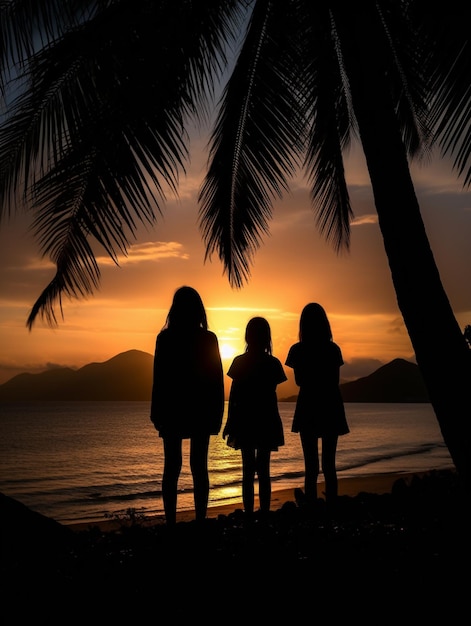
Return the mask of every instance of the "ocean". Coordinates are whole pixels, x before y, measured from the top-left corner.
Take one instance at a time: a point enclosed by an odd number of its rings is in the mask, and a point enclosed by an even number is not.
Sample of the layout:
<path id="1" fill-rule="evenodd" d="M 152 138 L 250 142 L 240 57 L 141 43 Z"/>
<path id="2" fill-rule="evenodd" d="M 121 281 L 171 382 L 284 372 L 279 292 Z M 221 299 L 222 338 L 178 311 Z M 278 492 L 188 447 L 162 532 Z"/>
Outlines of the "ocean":
<path id="1" fill-rule="evenodd" d="M 161 488 L 163 461 L 162 441 L 149 420 L 149 402 L 55 402 L 25 403 L 0 404 L 0 492 L 19 501 L 33 510 L 65 524 L 102 521 L 114 517 L 163 515 Z M 338 478 L 362 475 L 415 472 L 452 468 L 453 464 L 431 405 L 426 403 L 401 404 L 345 403 L 351 433 L 339 438 L 337 460 Z M 234 503 L 234 508 L 241 508 L 241 452 L 228 447 L 220 435 L 211 438 L 209 464 L 211 488 L 209 506 Z M 271 455 L 272 490 L 303 486 L 304 468 L 299 435 L 291 432 L 291 424 L 295 403 L 280 402 L 279 406 L 285 430 L 285 445 Z M 193 510 L 192 482 L 188 462 L 188 442 L 184 441 L 184 466 L 179 483 L 178 510 Z"/>

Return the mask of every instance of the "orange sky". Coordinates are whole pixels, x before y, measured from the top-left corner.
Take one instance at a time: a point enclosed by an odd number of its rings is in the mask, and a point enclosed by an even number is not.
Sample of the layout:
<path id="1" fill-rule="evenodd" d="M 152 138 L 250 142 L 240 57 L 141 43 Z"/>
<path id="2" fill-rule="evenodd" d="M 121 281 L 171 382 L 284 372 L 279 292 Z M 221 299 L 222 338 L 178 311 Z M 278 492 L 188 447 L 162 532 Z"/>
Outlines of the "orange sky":
<path id="1" fill-rule="evenodd" d="M 200 291 L 207 310 L 210 327 L 218 336 L 222 352 L 230 356 L 224 360 L 225 372 L 234 354 L 243 352 L 245 324 L 252 315 L 264 315 L 271 324 L 275 354 L 284 363 L 289 346 L 297 340 L 299 313 L 308 301 L 319 301 L 327 310 L 336 342 L 341 346 L 345 362 L 340 375 L 345 379 L 366 375 L 397 356 L 413 360 L 413 351 L 398 308 L 372 198 L 368 175 L 358 154 L 352 154 L 348 161 L 347 176 L 355 218 L 352 228 L 351 252 L 339 255 L 318 235 L 303 178 L 292 184 L 291 193 L 275 206 L 270 235 L 255 256 L 249 284 L 238 291 L 230 287 L 218 258 L 204 264 L 204 248 L 197 226 L 197 195 L 204 173 L 205 151 L 197 144 L 193 151 L 193 164 L 181 181 L 179 200 L 169 199 L 153 228 L 140 228 L 139 236 L 118 268 L 104 256 L 99 259 L 102 275 L 101 289 L 86 301 L 64 301 L 64 319 L 55 330 L 38 321 L 31 332 L 26 329 L 25 322 L 32 304 L 52 276 L 55 268 L 39 257 L 38 247 L 28 232 L 24 218 L 3 224 L 0 234 L 0 384 L 22 371 L 40 371 L 48 367 L 61 366 L 79 367 L 91 362 L 102 362 L 123 351 L 136 348 L 153 354 L 156 334 L 163 325 L 175 289 L 186 283 Z M 471 323 L 471 194 L 463 190 L 448 162 L 436 158 L 430 165 L 413 168 L 413 176 L 424 220 L 441 277 L 460 326 Z M 290 369 L 285 368 L 290 380 L 279 387 L 280 397 L 296 392 Z"/>

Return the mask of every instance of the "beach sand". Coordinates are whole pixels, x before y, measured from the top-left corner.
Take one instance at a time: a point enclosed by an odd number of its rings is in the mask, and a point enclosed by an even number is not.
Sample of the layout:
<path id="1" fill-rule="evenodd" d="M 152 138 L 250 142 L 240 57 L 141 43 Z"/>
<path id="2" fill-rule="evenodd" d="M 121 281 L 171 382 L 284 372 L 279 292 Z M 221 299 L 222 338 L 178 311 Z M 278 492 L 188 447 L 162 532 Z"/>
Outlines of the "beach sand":
<path id="1" fill-rule="evenodd" d="M 63 625 L 126 624 L 131 621 L 184 626 L 197 622 L 207 624 L 284 624 L 353 621 L 369 624 L 425 623 L 430 622 L 461 623 L 468 610 L 470 548 L 467 503 L 454 471 L 433 471 L 418 475 L 382 475 L 340 480 L 338 505 L 329 511 L 321 498 L 315 514 L 295 504 L 293 489 L 273 493 L 271 514 L 248 522 L 238 506 L 212 508 L 204 524 L 193 522 L 191 513 L 182 514 L 173 530 L 156 518 L 143 524 L 102 525 L 66 527 L 33 512 L 4 496 L 0 501 L 2 548 L 1 569 L 5 625 L 33 622 L 37 625 Z"/>
<path id="2" fill-rule="evenodd" d="M 339 478 L 338 487 L 339 496 L 356 496 L 362 492 L 377 494 L 383 494 L 391 492 L 392 486 L 399 480 L 409 484 L 414 477 L 420 476 L 420 474 L 406 473 L 390 473 L 386 474 L 362 475 L 345 478 Z M 106 519 L 75 523 L 68 525 L 75 531 L 82 531 L 97 527 L 103 531 L 109 531 L 116 530 L 124 525 L 129 525 L 129 521 L 124 518 L 120 520 Z M 223 515 L 229 515 L 235 511 L 243 508 L 242 497 L 238 500 L 229 504 L 212 506 L 208 507 L 207 518 L 213 519 Z M 273 490 L 270 507 L 272 511 L 279 509 L 287 502 L 294 501 L 294 488 Z M 191 522 L 194 518 L 194 510 L 177 511 L 177 522 Z M 163 524 L 165 521 L 163 516 L 148 517 L 141 521 L 147 525 Z M 318 481 L 318 493 L 321 498 L 325 488 L 324 481 Z M 258 498 L 256 489 L 255 500 L 255 509 L 259 506 Z"/>
<path id="3" fill-rule="evenodd" d="M 394 483 L 400 479 L 408 483 L 417 475 L 409 473 L 400 474 L 394 473 L 389 474 L 380 474 L 360 476 L 339 479 L 338 484 L 338 488 L 339 496 L 355 496 L 362 492 L 366 492 L 378 494 L 382 494 L 390 492 Z M 279 508 L 287 502 L 294 500 L 294 488 L 273 491 L 271 502 L 271 509 L 275 510 Z M 228 514 L 234 509 L 234 505 L 216 506 L 211 508 L 207 517 L 216 517 L 220 514 Z M 320 498 L 324 492 L 325 486 L 323 481 L 318 481 L 318 492 Z M 180 520 L 187 521 L 191 518 L 192 512 L 180 514 Z M 242 508 L 241 499 L 236 508 Z M 258 506 L 258 499 L 256 495 L 255 505 Z"/>

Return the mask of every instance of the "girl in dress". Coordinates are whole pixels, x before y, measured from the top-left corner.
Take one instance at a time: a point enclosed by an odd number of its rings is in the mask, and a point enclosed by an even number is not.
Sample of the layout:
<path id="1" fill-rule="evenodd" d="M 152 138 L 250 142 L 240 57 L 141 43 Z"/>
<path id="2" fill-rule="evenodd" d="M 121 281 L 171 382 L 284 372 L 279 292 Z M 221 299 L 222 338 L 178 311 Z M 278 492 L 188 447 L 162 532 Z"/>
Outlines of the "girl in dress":
<path id="1" fill-rule="evenodd" d="M 319 460 L 318 439 L 322 441 L 322 457 L 321 464 L 324 477 L 326 502 L 330 504 L 334 502 L 338 494 L 336 463 L 336 456 L 338 437 L 349 432 L 343 401 L 339 386 L 340 368 L 344 363 L 340 347 L 333 340 L 331 328 L 326 312 L 319 303 L 308 303 L 301 313 L 299 328 L 299 342 L 293 345 L 289 350 L 285 365 L 294 369 L 295 380 L 299 390 L 292 426 L 292 431 L 300 434 L 305 466 L 305 499 L 307 504 L 314 505 L 317 501 L 317 483 L 320 466 Z"/>
<path id="2" fill-rule="evenodd" d="M 241 450 L 242 460 L 242 492 L 244 509 L 247 515 L 252 516 L 254 509 L 254 487 L 255 475 L 258 475 L 260 509 L 264 514 L 270 510 L 271 492 L 270 461 L 271 453 L 284 444 L 284 436 L 282 423 L 278 408 L 276 389 L 277 385 L 287 380 L 282 364 L 272 353 L 271 331 L 268 321 L 262 317 L 253 317 L 247 324 L 245 335 L 246 349 L 245 353 L 235 357 L 227 373 L 232 380 L 228 408 L 228 418 L 223 431 L 223 438 L 227 438 L 227 445 Z"/>
<path id="3" fill-rule="evenodd" d="M 224 385 L 222 364 L 217 336 L 208 329 L 206 312 L 200 294 L 190 286 L 183 286 L 176 290 L 164 327 L 157 336 L 154 359 L 152 397 L 151 404 L 151 420 L 163 441 L 164 451 L 164 465 L 162 485 L 162 493 L 167 526 L 173 526 L 176 522 L 177 498 L 177 487 L 182 465 L 182 439 L 190 439 L 190 466 L 194 487 L 194 499 L 196 520 L 201 521 L 206 517 L 209 493 L 208 456 L 210 436 L 220 433 L 224 408 Z"/>

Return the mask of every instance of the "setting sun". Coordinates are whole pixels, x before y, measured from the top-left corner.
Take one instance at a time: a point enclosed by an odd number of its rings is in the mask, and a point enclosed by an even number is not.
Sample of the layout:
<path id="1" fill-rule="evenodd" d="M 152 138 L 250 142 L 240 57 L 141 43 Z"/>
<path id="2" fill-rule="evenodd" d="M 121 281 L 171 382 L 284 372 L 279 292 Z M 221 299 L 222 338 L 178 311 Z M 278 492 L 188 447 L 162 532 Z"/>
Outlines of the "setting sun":
<path id="1" fill-rule="evenodd" d="M 233 358 L 236 354 L 237 352 L 236 348 L 228 344 L 221 344 L 220 347 L 220 352 L 222 359 L 229 359 Z"/>

